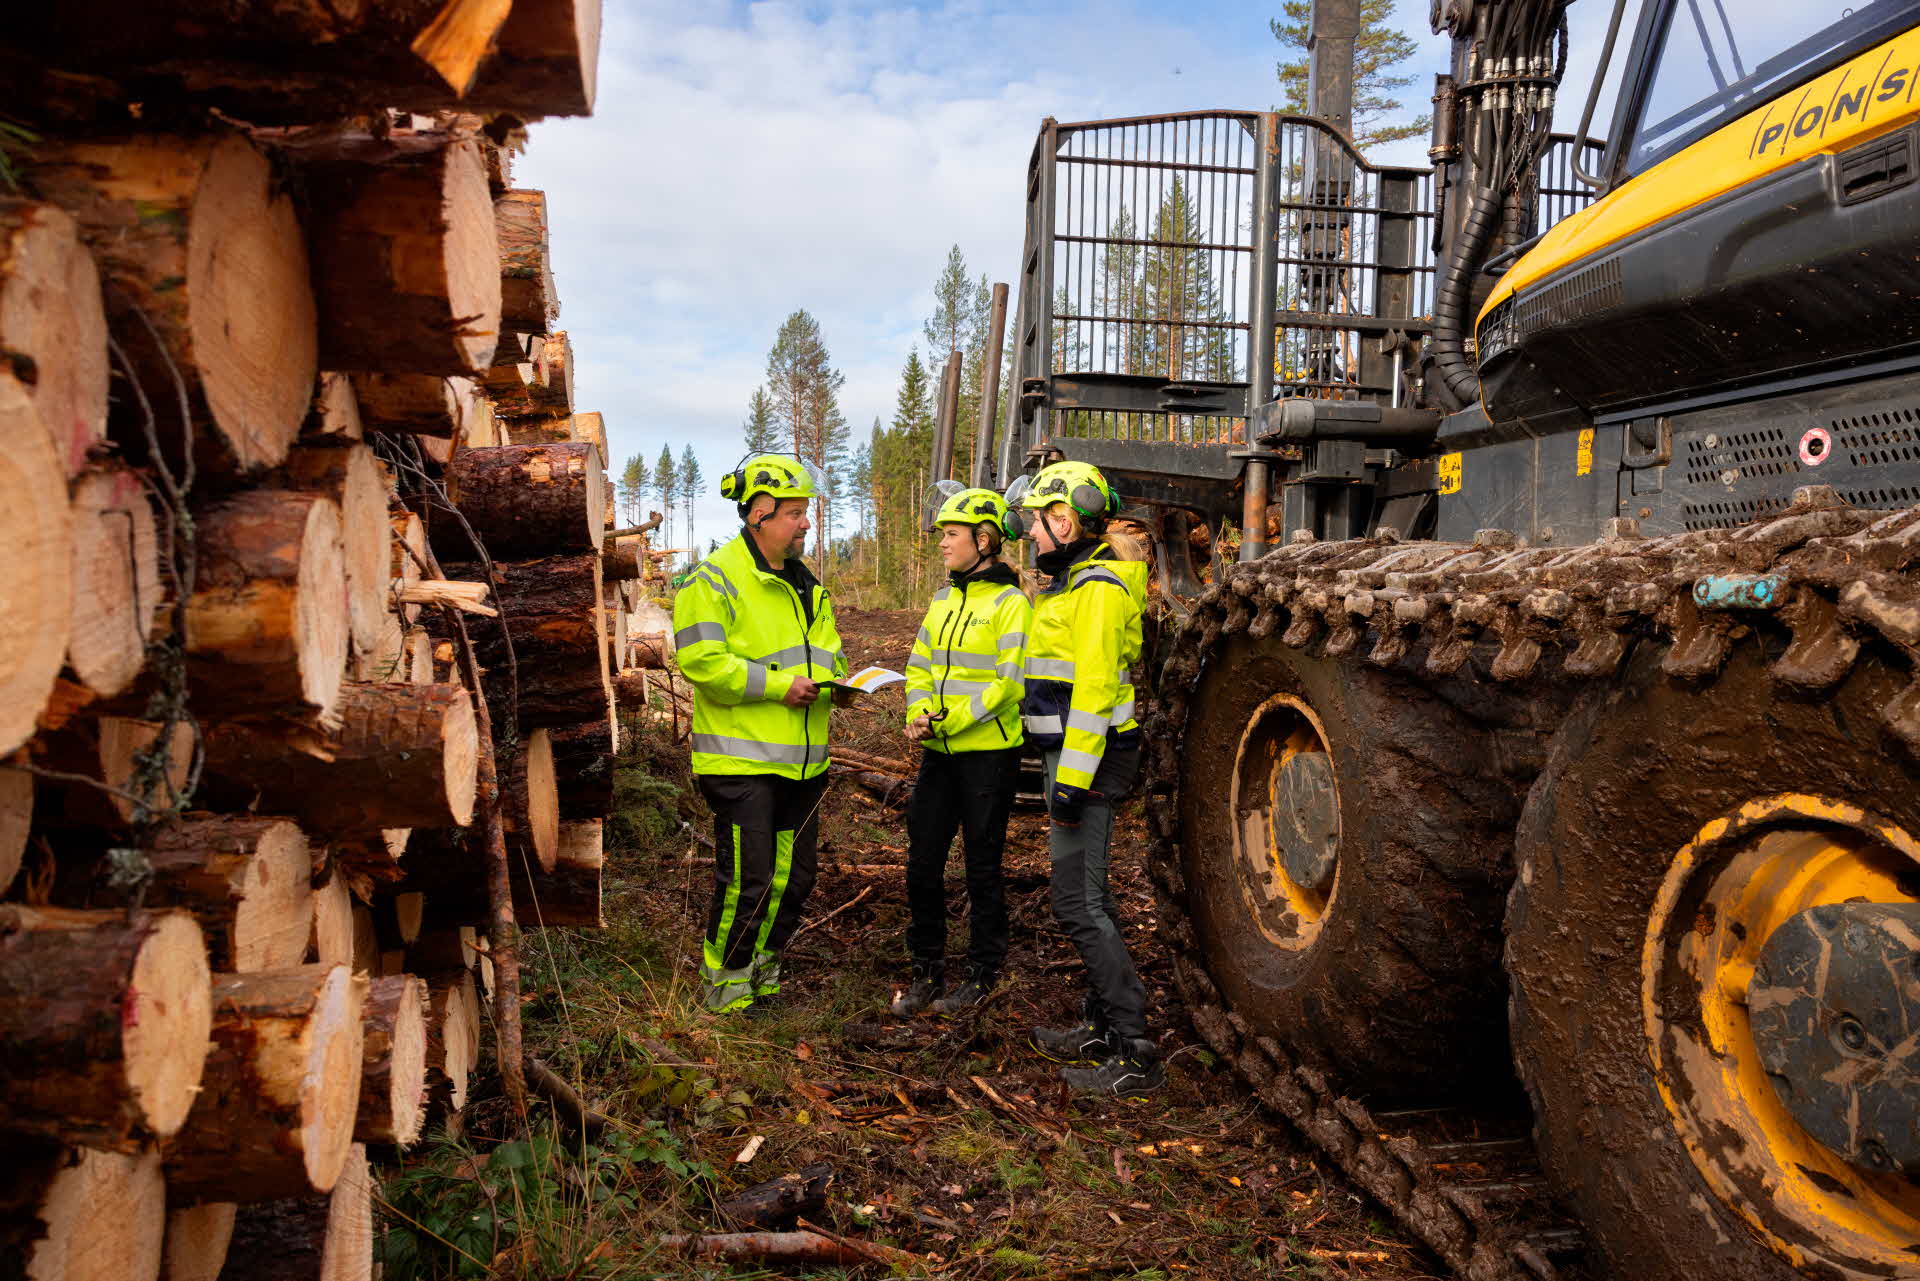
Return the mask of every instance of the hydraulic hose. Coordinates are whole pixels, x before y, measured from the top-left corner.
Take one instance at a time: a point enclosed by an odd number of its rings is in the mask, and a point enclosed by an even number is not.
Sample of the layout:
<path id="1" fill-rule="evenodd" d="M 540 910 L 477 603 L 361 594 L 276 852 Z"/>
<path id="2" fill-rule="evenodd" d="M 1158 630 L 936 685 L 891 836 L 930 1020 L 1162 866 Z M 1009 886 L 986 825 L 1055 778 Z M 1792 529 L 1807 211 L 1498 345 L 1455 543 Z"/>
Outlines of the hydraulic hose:
<path id="1" fill-rule="evenodd" d="M 1498 189 L 1484 185 L 1476 190 L 1464 218 L 1457 250 L 1450 258 L 1434 302 L 1434 327 L 1431 350 L 1452 410 L 1462 409 L 1478 400 L 1479 382 L 1476 368 L 1465 347 L 1472 283 L 1500 217 L 1504 202 Z"/>

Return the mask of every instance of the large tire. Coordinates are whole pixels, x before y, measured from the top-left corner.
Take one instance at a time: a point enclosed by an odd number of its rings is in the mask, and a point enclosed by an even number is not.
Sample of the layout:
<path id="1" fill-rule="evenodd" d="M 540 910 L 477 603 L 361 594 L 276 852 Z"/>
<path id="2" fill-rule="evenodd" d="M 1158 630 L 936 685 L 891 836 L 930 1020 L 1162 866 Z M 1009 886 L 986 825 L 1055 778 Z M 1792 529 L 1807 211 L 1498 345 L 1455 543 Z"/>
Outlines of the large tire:
<path id="1" fill-rule="evenodd" d="M 1530 773 L 1527 701 L 1513 692 L 1449 681 L 1430 686 L 1359 661 L 1310 657 L 1272 637 L 1242 633 L 1223 638 L 1193 690 L 1178 751 L 1180 858 L 1194 945 L 1229 1011 L 1335 1077 L 1342 1091 L 1380 1099 L 1449 1097 L 1450 1091 L 1509 1083 L 1500 956 L 1501 915 L 1511 875 L 1511 832 Z M 1308 709 L 1331 762 L 1338 805 L 1337 876 L 1308 944 L 1283 934 L 1294 925 L 1262 917 L 1258 879 L 1267 872 L 1240 850 L 1259 848 L 1245 837 L 1236 845 L 1235 777 L 1249 728 L 1278 697 Z"/>
<path id="2" fill-rule="evenodd" d="M 1761 1187 L 1757 1158 L 1780 1162 L 1801 1149 L 1751 1142 L 1724 1119 L 1702 1127 L 1691 1117 L 1733 1116 L 1727 1099 L 1675 1085 L 1672 1037 L 1702 1037 L 1698 992 L 1691 1021 L 1666 1018 L 1669 987 L 1657 976 L 1674 932 L 1712 935 L 1715 913 L 1673 910 L 1676 884 L 1737 866 L 1730 842 L 1746 839 L 1749 858 L 1767 832 L 1791 835 L 1804 820 L 1756 799 L 1797 794 L 1868 812 L 1920 833 L 1920 767 L 1883 728 L 1881 711 L 1907 680 L 1869 652 L 1830 695 L 1794 696 L 1768 677 L 1761 643 L 1749 639 L 1712 683 L 1692 686 L 1662 677 L 1650 646 L 1608 688 L 1591 691 L 1564 722 L 1517 831 L 1518 875 L 1507 916 L 1515 1057 L 1535 1110 L 1538 1153 L 1558 1194 L 1583 1223 L 1608 1275 L 1640 1281 L 1915 1275 L 1920 1263 L 1868 1268 L 1836 1247 L 1836 1237 L 1790 1223 L 1772 1203 L 1728 1194 L 1707 1171 L 1725 1168 Z M 1770 1226 L 1771 1247 L 1747 1217 Z M 1786 1261 L 1798 1249 L 1802 1270 Z M 1671 946 L 1705 949 L 1691 939 Z"/>

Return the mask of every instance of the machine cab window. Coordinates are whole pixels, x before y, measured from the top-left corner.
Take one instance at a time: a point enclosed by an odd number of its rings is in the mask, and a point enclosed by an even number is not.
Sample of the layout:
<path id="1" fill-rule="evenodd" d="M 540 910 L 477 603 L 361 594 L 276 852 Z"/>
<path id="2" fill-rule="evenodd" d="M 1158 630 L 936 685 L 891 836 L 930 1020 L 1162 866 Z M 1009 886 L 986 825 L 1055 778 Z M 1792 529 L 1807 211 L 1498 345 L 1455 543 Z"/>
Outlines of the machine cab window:
<path id="1" fill-rule="evenodd" d="M 1658 0 L 1649 7 L 1637 40 L 1646 55 L 1631 62 L 1646 69 L 1638 82 L 1624 86 L 1623 115 L 1631 124 L 1624 151 L 1624 174 L 1640 173 L 1748 111 L 1912 26 L 1920 9 L 1915 0 L 1879 0 L 1848 8 L 1789 0 Z"/>

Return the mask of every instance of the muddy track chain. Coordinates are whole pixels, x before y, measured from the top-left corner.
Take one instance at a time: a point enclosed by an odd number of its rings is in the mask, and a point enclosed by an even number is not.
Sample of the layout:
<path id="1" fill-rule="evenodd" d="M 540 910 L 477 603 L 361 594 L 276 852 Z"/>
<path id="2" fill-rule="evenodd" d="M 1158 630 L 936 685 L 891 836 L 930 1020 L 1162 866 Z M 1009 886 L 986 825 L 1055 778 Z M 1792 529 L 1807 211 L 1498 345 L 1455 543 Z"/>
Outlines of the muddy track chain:
<path id="1" fill-rule="evenodd" d="M 1881 710 L 1887 729 L 1920 757 L 1920 575 L 1904 572 L 1920 565 L 1920 507 L 1890 513 L 1851 509 L 1829 487 L 1806 487 L 1781 514 L 1745 527 L 1645 538 L 1630 520 L 1611 521 L 1601 541 L 1569 548 L 1529 547 L 1505 531 L 1482 531 L 1472 543 L 1403 542 L 1389 529 L 1370 539 L 1322 543 L 1306 538 L 1231 570 L 1199 596 L 1159 675 L 1155 715 L 1148 736 L 1152 876 L 1161 901 L 1160 931 L 1174 957 L 1175 977 L 1197 1030 L 1270 1107 L 1289 1120 L 1468 1281 L 1553 1281 L 1579 1265 L 1581 1232 L 1554 1203 L 1536 1163 L 1526 1109 L 1485 1104 L 1375 1111 L 1226 1007 L 1198 950 L 1177 849 L 1179 765 L 1190 696 L 1221 638 L 1243 631 L 1341 661 L 1369 663 L 1439 678 L 1459 672 L 1478 646 L 1496 646 L 1488 671 L 1496 682 L 1556 679 L 1544 660 L 1557 656 L 1564 677 L 1611 679 L 1636 643 L 1659 644 L 1665 674 L 1710 681 L 1762 613 L 1791 634 L 1770 668 L 1772 678 L 1797 691 L 1819 693 L 1845 678 L 1865 642 L 1876 637 L 1904 658 L 1911 679 Z"/>

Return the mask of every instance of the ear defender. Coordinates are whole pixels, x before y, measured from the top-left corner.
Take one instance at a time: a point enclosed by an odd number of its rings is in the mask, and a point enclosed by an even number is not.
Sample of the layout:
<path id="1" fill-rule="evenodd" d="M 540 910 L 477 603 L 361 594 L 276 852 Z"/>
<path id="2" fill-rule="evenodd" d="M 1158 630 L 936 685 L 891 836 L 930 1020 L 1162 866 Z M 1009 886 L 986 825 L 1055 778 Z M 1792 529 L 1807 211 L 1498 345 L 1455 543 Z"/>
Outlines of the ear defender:
<path id="1" fill-rule="evenodd" d="M 1097 518 L 1111 514 L 1108 496 L 1097 486 L 1083 483 L 1073 487 L 1070 493 L 1070 502 L 1075 511 L 1084 518 Z"/>

